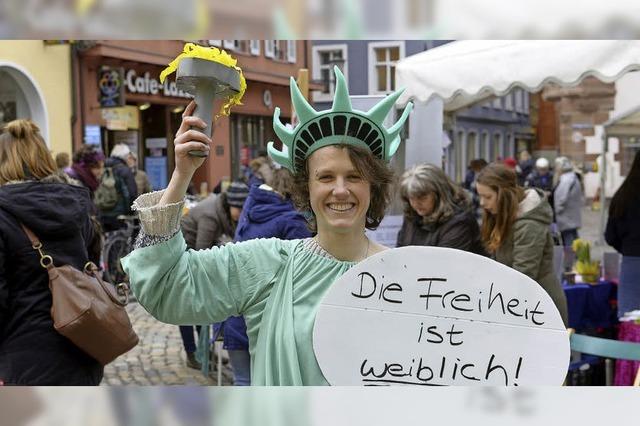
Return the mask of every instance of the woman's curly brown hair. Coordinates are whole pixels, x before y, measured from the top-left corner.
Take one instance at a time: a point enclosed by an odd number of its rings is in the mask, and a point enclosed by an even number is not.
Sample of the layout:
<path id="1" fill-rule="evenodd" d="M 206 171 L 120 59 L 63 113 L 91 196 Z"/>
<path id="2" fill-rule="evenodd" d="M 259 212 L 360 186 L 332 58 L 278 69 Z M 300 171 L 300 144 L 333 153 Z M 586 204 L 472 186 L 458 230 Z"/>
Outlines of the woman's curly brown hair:
<path id="1" fill-rule="evenodd" d="M 391 199 L 391 191 L 394 180 L 394 172 L 385 162 L 375 157 L 368 149 L 346 144 L 337 144 L 332 146 L 347 150 L 350 159 L 355 168 L 362 177 L 370 183 L 370 204 L 366 216 L 365 228 L 375 230 L 380 224 L 385 215 L 385 211 Z M 309 212 L 314 215 L 309 224 L 311 231 L 316 232 L 315 216 L 310 205 L 308 160 L 303 168 L 294 175 L 294 183 L 292 193 L 292 198 L 297 208 L 303 212 Z"/>

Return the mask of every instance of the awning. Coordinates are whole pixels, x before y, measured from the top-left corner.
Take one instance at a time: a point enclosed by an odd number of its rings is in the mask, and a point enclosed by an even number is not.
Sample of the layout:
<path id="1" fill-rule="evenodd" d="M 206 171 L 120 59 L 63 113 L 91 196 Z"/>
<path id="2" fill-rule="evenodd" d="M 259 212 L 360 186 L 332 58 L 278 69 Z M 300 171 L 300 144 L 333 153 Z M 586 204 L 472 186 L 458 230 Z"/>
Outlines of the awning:
<path id="1" fill-rule="evenodd" d="M 640 104 L 639 106 L 612 117 L 606 122 L 603 125 L 608 136 L 640 136 Z"/>
<path id="2" fill-rule="evenodd" d="M 405 87 L 405 91 L 398 101 L 398 105 L 405 105 L 410 99 L 420 102 L 426 102 L 434 96 L 440 96 L 444 101 L 444 111 L 456 111 L 493 96 L 503 96 L 516 86 L 535 93 L 551 82 L 567 87 L 576 85 L 588 76 L 594 76 L 604 82 L 613 82 L 625 73 L 634 70 L 640 70 L 640 40 L 608 41 L 597 40 L 585 41 L 543 40 L 539 41 L 470 40 L 453 42 L 400 60 L 396 65 L 396 87 Z"/>

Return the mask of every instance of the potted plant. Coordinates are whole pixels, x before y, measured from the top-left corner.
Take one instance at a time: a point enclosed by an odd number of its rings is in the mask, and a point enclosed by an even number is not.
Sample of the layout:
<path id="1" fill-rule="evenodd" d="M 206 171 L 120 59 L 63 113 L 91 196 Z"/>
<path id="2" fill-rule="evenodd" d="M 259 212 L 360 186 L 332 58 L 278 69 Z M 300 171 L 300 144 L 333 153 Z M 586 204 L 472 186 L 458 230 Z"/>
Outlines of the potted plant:
<path id="1" fill-rule="evenodd" d="M 591 243 L 581 239 L 577 239 L 573 241 L 572 248 L 576 255 L 576 261 L 574 267 L 575 271 L 581 276 L 583 282 L 591 284 L 595 284 L 598 282 L 600 274 L 600 261 L 592 261 L 590 253 Z"/>

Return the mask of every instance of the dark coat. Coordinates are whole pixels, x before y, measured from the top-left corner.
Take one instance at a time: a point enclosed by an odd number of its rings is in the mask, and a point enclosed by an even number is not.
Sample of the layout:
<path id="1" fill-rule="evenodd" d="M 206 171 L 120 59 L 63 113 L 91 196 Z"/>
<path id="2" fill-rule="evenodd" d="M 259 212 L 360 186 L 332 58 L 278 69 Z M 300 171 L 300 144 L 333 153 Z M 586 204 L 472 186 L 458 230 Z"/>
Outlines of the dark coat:
<path id="1" fill-rule="evenodd" d="M 484 248 L 480 234 L 480 229 L 473 213 L 467 209 L 459 209 L 453 216 L 443 223 L 435 224 L 424 224 L 422 218 L 416 215 L 405 216 L 402 226 L 398 234 L 397 243 L 397 247 L 413 245 L 444 247 L 462 250 L 486 256 L 487 254 Z"/>
<path id="2" fill-rule="evenodd" d="M 257 238 L 269 238 L 274 237 L 282 239 L 310 238 L 311 234 L 304 216 L 297 211 L 290 200 L 284 198 L 276 192 L 264 189 L 257 186 L 252 186 L 238 223 L 235 236 L 235 241 L 244 241 Z"/>
<path id="3" fill-rule="evenodd" d="M 231 219 L 228 206 L 226 202 L 226 193 L 218 195 L 212 193 L 190 210 L 181 220 L 181 229 L 188 248 L 199 250 L 221 245 L 232 241 L 235 231 L 235 225 Z"/>
<path id="4" fill-rule="evenodd" d="M 131 214 L 131 206 L 137 197 L 137 187 L 134 174 L 123 159 L 115 157 L 108 157 L 105 162 L 105 167 L 111 167 L 116 181 L 116 185 L 119 195 L 119 199 L 117 205 L 111 210 L 101 212 L 101 216 L 104 222 L 111 224 L 118 223 L 116 219 L 118 215 L 127 215 Z"/>
<path id="5" fill-rule="evenodd" d="M 285 199 L 277 193 L 254 185 L 250 190 L 249 196 L 245 202 L 236 232 L 235 241 L 244 241 L 252 239 L 276 237 L 282 239 L 299 239 L 311 237 L 311 233 L 304 218 L 294 207 L 291 201 Z M 246 334 L 246 325 L 242 317 L 230 317 L 223 323 L 224 331 L 224 348 L 232 350 L 248 350 L 248 338 Z"/>
<path id="6" fill-rule="evenodd" d="M 91 202 L 89 192 L 86 188 L 58 182 L 27 182 L 0 186 L 0 379 L 7 384 L 34 385 L 99 385 L 104 370 L 100 364 L 54 330 L 50 311 L 52 302 L 47 273 L 40 265 L 39 257 L 21 228 L 18 219 L 33 231 L 42 243 L 44 252 L 52 256 L 56 266 L 68 264 L 82 270 L 88 258 L 87 254 L 94 232 L 89 216 Z"/>
<path id="7" fill-rule="evenodd" d="M 638 195 L 634 202 L 629 203 L 623 216 L 619 217 L 615 217 L 609 216 L 605 233 L 606 242 L 624 256 L 640 257 L 640 195 Z"/>
<path id="8" fill-rule="evenodd" d="M 542 190 L 546 193 L 550 193 L 553 189 L 553 174 L 550 170 L 546 175 L 542 175 L 536 170 L 534 170 L 526 177 L 524 185 L 527 188 L 537 188 Z"/>

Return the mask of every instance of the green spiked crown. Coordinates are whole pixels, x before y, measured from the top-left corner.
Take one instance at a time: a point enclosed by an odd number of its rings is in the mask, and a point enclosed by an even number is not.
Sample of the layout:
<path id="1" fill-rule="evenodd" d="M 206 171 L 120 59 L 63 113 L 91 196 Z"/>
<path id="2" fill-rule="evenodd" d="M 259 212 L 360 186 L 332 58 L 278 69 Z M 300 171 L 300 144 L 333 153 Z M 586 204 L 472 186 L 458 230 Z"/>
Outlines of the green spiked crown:
<path id="1" fill-rule="evenodd" d="M 388 162 L 396 151 L 401 141 L 399 134 L 413 106 L 411 102 L 407 104 L 400 119 L 391 128 L 387 129 L 381 125 L 403 90 L 399 90 L 388 96 L 366 112 L 353 110 L 345 79 L 337 65 L 334 69 L 336 80 L 336 87 L 334 100 L 331 110 L 316 112 L 302 95 L 294 79 L 290 80 L 291 98 L 300 123 L 290 131 L 280 120 L 280 109 L 276 107 L 273 119 L 273 125 L 275 132 L 284 145 L 282 151 L 276 149 L 273 142 L 269 142 L 267 147 L 270 157 L 276 162 L 295 173 L 302 168 L 307 157 L 318 149 L 329 145 L 348 144 L 362 147 L 368 149 L 377 157 Z"/>

